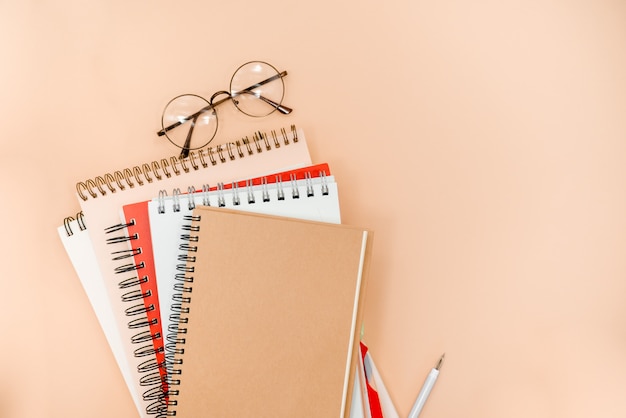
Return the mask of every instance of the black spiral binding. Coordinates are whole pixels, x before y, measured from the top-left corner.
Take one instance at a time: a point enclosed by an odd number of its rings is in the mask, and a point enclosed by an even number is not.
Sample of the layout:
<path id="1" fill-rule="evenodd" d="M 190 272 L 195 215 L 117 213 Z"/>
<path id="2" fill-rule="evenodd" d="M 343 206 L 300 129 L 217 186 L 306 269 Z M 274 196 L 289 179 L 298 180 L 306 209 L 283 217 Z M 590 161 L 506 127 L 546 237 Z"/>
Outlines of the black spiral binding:
<path id="1" fill-rule="evenodd" d="M 190 311 L 189 304 L 191 300 L 190 295 L 192 291 L 194 279 L 193 275 L 195 268 L 192 264 L 196 262 L 197 243 L 198 239 L 199 225 L 193 223 L 201 221 L 201 216 L 195 215 L 185 215 L 183 218 L 186 223 L 182 226 L 181 243 L 179 247 L 180 253 L 178 257 L 177 272 L 175 278 L 173 301 L 171 308 L 170 323 L 166 337 L 165 352 L 167 376 L 169 391 L 168 411 L 172 416 L 176 416 L 176 410 L 170 408 L 177 406 L 177 399 L 172 399 L 179 395 L 179 390 L 172 387 L 180 385 L 180 378 L 181 370 L 176 367 L 184 361 L 180 358 L 184 353 L 185 336 L 188 330 L 185 326 L 188 322 L 187 315 Z"/>
<path id="2" fill-rule="evenodd" d="M 148 313 L 156 309 L 153 303 L 146 306 L 144 299 L 151 296 L 150 291 L 143 291 L 141 285 L 150 279 L 146 276 L 141 274 L 141 270 L 144 266 L 143 262 L 135 263 L 133 257 L 142 253 L 142 248 L 131 245 L 133 241 L 138 239 L 138 234 L 129 232 L 129 228 L 135 225 L 135 220 L 131 219 L 128 223 L 118 224 L 105 229 L 106 234 L 113 234 L 107 240 L 107 244 L 115 245 L 124 243 L 131 244 L 128 248 L 112 251 L 111 254 L 114 259 L 123 263 L 114 269 L 116 274 L 125 275 L 131 274 L 131 276 L 121 280 L 118 284 L 121 294 L 120 298 L 127 307 L 124 314 L 129 317 L 128 328 L 137 332 L 131 337 L 131 343 L 136 347 L 133 351 L 135 358 L 147 358 L 136 367 L 140 375 L 139 384 L 147 389 L 142 394 L 143 400 L 150 403 L 146 408 L 147 415 L 155 415 L 159 418 L 168 416 L 168 394 L 167 387 L 163 374 L 166 365 L 157 361 L 157 353 L 164 352 L 162 347 L 155 348 L 154 341 L 162 338 L 160 334 L 151 332 L 150 327 L 158 324 L 158 317 L 149 318 Z"/>
<path id="3" fill-rule="evenodd" d="M 137 185 L 142 186 L 145 182 L 152 183 L 155 179 L 158 181 L 172 176 L 172 172 L 177 176 L 189 172 L 192 168 L 195 172 L 200 169 L 252 155 L 290 144 L 289 136 L 285 128 L 281 128 L 279 136 L 273 129 L 270 133 L 271 139 L 264 132 L 256 132 L 250 140 L 247 136 L 237 141 L 201 149 L 197 153 L 192 150 L 187 158 L 181 158 L 174 156 L 131 168 L 127 168 L 90 179 L 76 184 L 78 196 L 85 201 L 90 198 L 95 198 L 126 189 L 126 187 L 133 188 Z M 299 141 L 295 124 L 291 125 L 291 140 L 295 143 Z M 282 136 L 282 142 L 278 137 Z"/>

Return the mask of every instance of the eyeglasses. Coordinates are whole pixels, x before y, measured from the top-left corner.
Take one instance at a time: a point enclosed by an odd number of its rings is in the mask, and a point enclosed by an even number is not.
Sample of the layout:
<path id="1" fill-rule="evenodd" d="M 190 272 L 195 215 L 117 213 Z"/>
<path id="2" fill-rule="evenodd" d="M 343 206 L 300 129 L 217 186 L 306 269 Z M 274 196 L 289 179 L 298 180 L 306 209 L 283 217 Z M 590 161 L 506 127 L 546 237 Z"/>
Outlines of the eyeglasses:
<path id="1" fill-rule="evenodd" d="M 174 145 L 182 149 L 180 157 L 184 158 L 188 156 L 190 151 L 201 148 L 209 144 L 215 136 L 218 128 L 218 120 L 215 108 L 224 102 L 232 101 L 237 109 L 248 116 L 257 117 L 267 116 L 275 111 L 285 114 L 291 113 L 292 109 L 282 105 L 284 94 L 284 85 L 283 78 L 287 75 L 286 71 L 279 72 L 275 67 L 268 63 L 260 61 L 251 61 L 240 66 L 234 73 L 231 79 L 229 91 L 219 91 L 213 94 L 209 100 L 194 94 L 185 94 L 177 96 L 166 105 L 162 117 L 162 129 L 157 132 L 157 136 L 165 136 Z"/>

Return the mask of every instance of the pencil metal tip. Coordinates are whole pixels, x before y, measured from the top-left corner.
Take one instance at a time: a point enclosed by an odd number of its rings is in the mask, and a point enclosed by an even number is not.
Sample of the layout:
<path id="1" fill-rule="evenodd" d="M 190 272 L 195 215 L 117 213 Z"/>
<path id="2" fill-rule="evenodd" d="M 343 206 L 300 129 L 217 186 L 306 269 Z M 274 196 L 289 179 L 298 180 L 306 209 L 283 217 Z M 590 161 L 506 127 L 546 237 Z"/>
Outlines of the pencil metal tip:
<path id="1" fill-rule="evenodd" d="M 442 355 L 435 366 L 436 371 L 437 370 L 440 370 L 441 367 L 444 359 L 445 357 L 445 353 L 442 354 Z"/>

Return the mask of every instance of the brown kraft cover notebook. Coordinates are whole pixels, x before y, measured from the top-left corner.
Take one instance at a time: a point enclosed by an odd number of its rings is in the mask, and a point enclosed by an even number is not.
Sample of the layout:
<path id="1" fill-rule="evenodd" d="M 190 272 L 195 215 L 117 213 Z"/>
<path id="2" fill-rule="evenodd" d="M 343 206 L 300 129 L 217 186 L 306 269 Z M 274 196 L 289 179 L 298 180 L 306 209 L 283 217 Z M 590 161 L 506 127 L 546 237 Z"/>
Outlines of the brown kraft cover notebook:
<path id="1" fill-rule="evenodd" d="M 363 301 L 373 234 L 362 228 L 240 212 L 221 208 L 199 207 L 194 210 L 191 227 L 182 233 L 188 248 L 185 279 L 180 274 L 182 309 L 169 403 L 178 418 L 217 417 L 348 417 L 356 362 Z"/>

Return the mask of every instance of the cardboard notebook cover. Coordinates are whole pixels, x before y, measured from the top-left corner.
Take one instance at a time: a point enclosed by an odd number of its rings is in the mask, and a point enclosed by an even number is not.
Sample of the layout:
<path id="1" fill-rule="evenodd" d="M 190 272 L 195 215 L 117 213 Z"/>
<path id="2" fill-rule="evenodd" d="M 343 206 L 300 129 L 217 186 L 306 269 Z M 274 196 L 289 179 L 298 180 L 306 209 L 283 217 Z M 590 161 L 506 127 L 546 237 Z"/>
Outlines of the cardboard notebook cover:
<path id="1" fill-rule="evenodd" d="M 184 233 L 190 238 L 183 308 L 181 318 L 178 349 L 183 353 L 176 356 L 174 368 L 181 370 L 170 389 L 174 405 L 169 408 L 182 418 L 205 416 L 220 417 L 348 417 L 358 355 L 362 308 L 372 243 L 372 233 L 362 228 L 241 212 L 221 208 L 199 207 L 194 210 L 191 230 Z"/>

